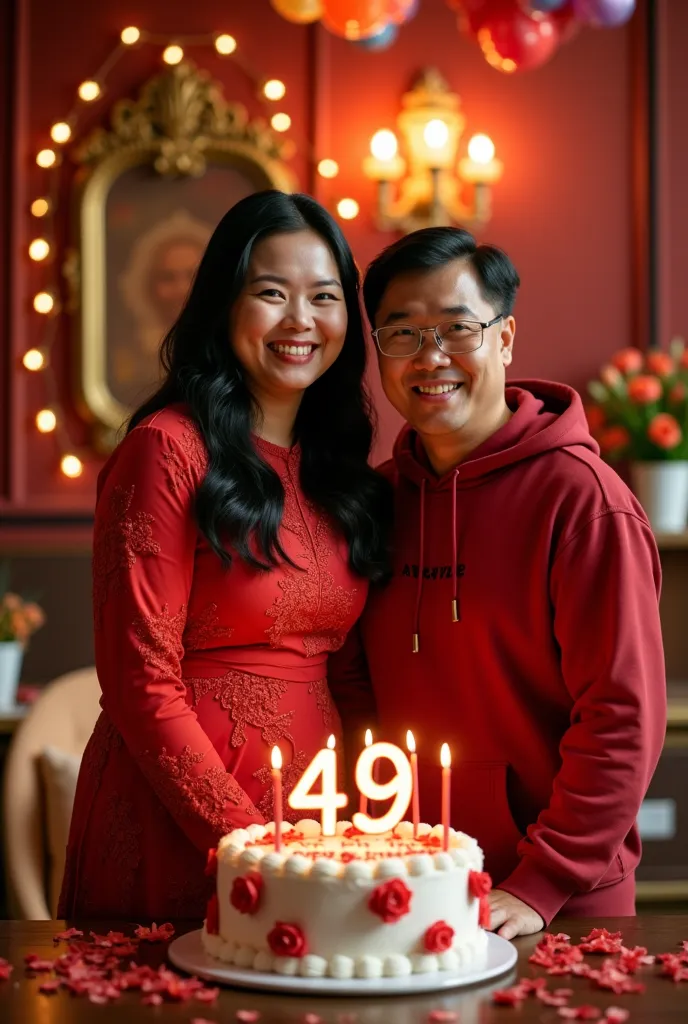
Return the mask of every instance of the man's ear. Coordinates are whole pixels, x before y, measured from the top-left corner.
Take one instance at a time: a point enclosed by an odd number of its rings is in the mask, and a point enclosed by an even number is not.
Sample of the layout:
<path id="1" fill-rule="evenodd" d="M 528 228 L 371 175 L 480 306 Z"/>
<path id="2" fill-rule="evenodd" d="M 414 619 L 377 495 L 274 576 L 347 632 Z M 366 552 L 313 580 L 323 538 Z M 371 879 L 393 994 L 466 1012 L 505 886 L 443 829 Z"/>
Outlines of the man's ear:
<path id="1" fill-rule="evenodd" d="M 513 348 L 516 326 L 515 320 L 513 316 L 509 316 L 502 321 L 502 327 L 500 337 L 501 355 L 502 361 L 504 366 L 509 366 L 513 358 Z"/>

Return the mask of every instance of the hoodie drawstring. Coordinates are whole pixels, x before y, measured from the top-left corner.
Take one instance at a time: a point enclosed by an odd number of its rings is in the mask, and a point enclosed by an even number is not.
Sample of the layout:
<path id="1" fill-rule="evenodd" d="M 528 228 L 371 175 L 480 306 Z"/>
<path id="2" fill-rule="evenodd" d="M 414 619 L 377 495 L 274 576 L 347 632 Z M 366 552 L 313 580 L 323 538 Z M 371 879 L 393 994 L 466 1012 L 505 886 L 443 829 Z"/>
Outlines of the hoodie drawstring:
<path id="1" fill-rule="evenodd" d="M 459 470 L 455 469 L 453 475 L 452 506 L 452 553 L 453 557 L 452 564 L 453 591 L 452 608 L 452 621 L 456 622 L 460 621 L 460 615 L 458 595 L 458 569 L 457 560 L 458 556 L 457 547 L 457 482 L 459 474 Z"/>
<path id="2" fill-rule="evenodd" d="M 419 653 L 419 624 L 423 585 L 424 573 L 424 530 L 425 508 L 425 489 L 426 481 L 422 478 L 420 489 L 419 557 L 419 570 L 417 586 L 413 637 L 412 648 L 413 653 Z"/>
<path id="3" fill-rule="evenodd" d="M 419 653 L 420 625 L 420 612 L 422 600 L 424 573 L 425 494 L 426 486 L 426 480 L 422 479 L 420 485 L 419 540 L 419 564 L 414 621 L 414 630 L 412 640 L 412 653 Z M 452 491 L 452 564 L 451 571 L 453 582 L 452 613 L 452 622 L 461 622 L 459 596 L 459 574 L 457 562 L 458 556 L 457 521 L 457 483 L 460 470 L 456 468 L 453 472 Z"/>

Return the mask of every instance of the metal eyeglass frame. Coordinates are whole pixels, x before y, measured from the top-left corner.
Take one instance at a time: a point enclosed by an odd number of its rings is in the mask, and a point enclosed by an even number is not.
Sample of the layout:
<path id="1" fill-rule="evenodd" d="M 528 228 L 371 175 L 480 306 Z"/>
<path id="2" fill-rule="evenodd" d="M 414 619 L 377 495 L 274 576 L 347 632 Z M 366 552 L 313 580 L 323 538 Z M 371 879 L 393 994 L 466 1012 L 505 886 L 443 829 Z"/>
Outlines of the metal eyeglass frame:
<path id="1" fill-rule="evenodd" d="M 442 321 L 433 327 L 421 328 L 407 324 L 397 324 L 396 327 L 404 327 L 415 330 L 419 335 L 418 347 L 412 352 L 395 354 L 386 353 L 381 347 L 378 336 L 380 330 L 387 329 L 384 327 L 373 330 L 372 334 L 378 349 L 382 355 L 388 358 L 408 358 L 416 355 L 423 348 L 423 334 L 433 332 L 435 345 L 446 355 L 454 355 L 469 354 L 478 350 L 484 343 L 484 330 L 495 324 L 504 318 L 504 314 L 500 314 L 487 322 L 482 322 L 465 318 Z M 456 323 L 463 321 L 479 325 L 481 329 L 480 344 L 464 352 L 448 352 L 443 348 L 441 339 L 437 330 L 444 324 Z"/>

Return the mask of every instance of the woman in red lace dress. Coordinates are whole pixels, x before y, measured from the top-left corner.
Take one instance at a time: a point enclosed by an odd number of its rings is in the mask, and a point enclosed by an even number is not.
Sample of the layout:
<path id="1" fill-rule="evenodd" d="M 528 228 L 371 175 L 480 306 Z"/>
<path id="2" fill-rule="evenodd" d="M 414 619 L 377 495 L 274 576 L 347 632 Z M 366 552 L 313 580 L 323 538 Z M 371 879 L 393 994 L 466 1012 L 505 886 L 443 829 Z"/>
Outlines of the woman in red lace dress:
<path id="1" fill-rule="evenodd" d="M 363 608 L 369 582 L 385 574 L 386 485 L 367 465 L 372 430 L 363 383 L 365 345 L 358 304 L 358 277 L 351 253 L 335 221 L 311 198 L 270 191 L 247 197 L 229 211 L 211 238 L 185 306 L 163 344 L 164 385 L 132 418 L 129 431 L 100 474 L 94 532 L 94 620 L 102 712 L 85 752 L 77 789 L 59 912 L 62 917 L 202 918 L 210 882 L 203 877 L 208 852 L 229 829 L 273 819 L 269 756 L 276 743 L 284 753 L 284 799 L 309 761 L 339 724 L 327 684 L 327 654 L 338 649 Z"/>

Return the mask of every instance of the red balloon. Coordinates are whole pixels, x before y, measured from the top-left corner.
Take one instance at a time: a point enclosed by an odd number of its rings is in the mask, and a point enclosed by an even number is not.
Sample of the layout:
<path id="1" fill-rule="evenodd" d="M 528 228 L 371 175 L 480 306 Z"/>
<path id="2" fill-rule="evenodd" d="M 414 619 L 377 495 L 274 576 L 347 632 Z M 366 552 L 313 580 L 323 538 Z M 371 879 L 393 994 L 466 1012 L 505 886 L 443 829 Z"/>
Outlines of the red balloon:
<path id="1" fill-rule="evenodd" d="M 335 34 L 350 40 L 359 40 L 375 35 L 383 29 L 389 18 L 386 0 L 323 0 L 324 13 L 322 21 L 326 28 Z"/>
<path id="2" fill-rule="evenodd" d="M 581 23 L 577 19 L 571 0 L 568 1 L 565 5 L 549 13 L 550 17 L 556 26 L 560 43 L 565 44 L 571 41 L 578 33 L 581 27 Z"/>
<path id="3" fill-rule="evenodd" d="M 555 52 L 559 41 L 559 35 L 556 24 L 551 15 L 536 12 L 528 13 L 518 0 L 484 0 L 479 8 L 480 0 L 469 0 L 473 10 L 468 12 L 469 22 L 488 63 L 506 73 L 536 68 L 547 62 Z"/>

